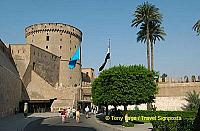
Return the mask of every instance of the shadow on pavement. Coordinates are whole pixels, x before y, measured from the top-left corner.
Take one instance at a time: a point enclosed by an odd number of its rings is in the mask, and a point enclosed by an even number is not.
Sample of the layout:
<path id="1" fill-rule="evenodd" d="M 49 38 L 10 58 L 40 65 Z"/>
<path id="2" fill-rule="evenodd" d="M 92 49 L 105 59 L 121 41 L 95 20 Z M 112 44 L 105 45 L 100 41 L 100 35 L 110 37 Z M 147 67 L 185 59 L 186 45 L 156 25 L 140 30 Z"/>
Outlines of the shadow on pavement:
<path id="1" fill-rule="evenodd" d="M 44 119 L 40 119 L 35 121 L 34 121 L 28 124 L 24 129 L 24 131 L 95 131 L 97 130 L 91 127 L 85 127 L 80 125 L 80 123 L 76 125 L 66 125 L 66 123 L 70 123 L 66 121 L 64 124 L 60 124 L 58 123 L 55 125 L 47 124 L 43 124 L 41 123 L 45 120 Z"/>

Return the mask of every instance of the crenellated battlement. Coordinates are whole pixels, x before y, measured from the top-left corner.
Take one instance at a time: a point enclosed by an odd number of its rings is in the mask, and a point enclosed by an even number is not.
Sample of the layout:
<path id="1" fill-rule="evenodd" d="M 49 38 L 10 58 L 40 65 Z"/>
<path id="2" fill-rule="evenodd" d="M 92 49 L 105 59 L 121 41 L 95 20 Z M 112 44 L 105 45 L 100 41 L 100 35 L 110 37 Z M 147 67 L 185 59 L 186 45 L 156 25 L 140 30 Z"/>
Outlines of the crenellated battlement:
<path id="1" fill-rule="evenodd" d="M 163 83 L 189 83 L 200 82 L 200 76 L 196 76 L 194 75 L 190 77 L 189 76 L 179 77 L 164 77 L 160 76 L 157 81 L 157 82 L 161 83 L 165 82 Z"/>
<path id="2" fill-rule="evenodd" d="M 77 28 L 73 26 L 67 24 L 57 23 L 42 23 L 40 24 L 36 24 L 29 26 L 25 29 L 25 38 L 26 38 L 31 35 L 38 34 L 36 33 L 41 33 L 56 32 L 61 34 L 62 33 L 68 34 L 72 35 L 80 40 L 81 43 L 82 39 L 82 32 Z"/>

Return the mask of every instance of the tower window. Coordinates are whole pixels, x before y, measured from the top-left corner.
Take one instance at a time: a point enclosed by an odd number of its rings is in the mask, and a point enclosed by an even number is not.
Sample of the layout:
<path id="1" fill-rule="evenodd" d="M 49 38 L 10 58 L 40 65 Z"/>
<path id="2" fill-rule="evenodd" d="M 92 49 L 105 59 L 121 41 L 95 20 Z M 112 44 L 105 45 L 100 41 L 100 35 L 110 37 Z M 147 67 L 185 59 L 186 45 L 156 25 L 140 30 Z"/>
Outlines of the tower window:
<path id="1" fill-rule="evenodd" d="M 48 49 L 48 46 L 46 46 L 46 49 Z"/>
<path id="2" fill-rule="evenodd" d="M 60 46 L 60 49 L 62 49 L 62 46 Z"/>
<path id="3" fill-rule="evenodd" d="M 49 36 L 46 36 L 46 41 L 49 41 Z"/>
<path id="4" fill-rule="evenodd" d="M 35 62 L 33 62 L 33 70 L 35 70 Z"/>
<path id="5" fill-rule="evenodd" d="M 71 52 L 71 48 L 70 46 L 70 50 Z"/>
<path id="6" fill-rule="evenodd" d="M 71 39 L 70 42 L 71 44 Z"/>
<path id="7" fill-rule="evenodd" d="M 62 41 L 62 38 L 59 40 Z"/>
<path id="8" fill-rule="evenodd" d="M 75 44 L 75 48 L 76 50 L 76 46 Z"/>

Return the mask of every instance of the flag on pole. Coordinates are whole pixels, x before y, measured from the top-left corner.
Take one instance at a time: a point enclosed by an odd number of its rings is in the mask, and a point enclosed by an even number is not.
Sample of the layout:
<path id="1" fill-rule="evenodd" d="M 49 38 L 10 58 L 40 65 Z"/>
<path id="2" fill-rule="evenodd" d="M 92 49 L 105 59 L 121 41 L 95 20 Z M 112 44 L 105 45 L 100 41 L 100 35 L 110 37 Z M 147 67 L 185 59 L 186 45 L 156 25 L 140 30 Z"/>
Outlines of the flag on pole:
<path id="1" fill-rule="evenodd" d="M 108 60 L 109 58 L 110 60 L 110 44 L 109 47 L 108 47 L 106 56 L 104 62 L 99 69 L 99 71 L 102 71 L 106 64 Z"/>
<path id="2" fill-rule="evenodd" d="M 80 58 L 80 47 L 79 47 L 71 58 L 71 60 L 70 60 L 68 65 L 69 69 L 71 69 L 75 68 L 77 60 L 81 59 Z"/>

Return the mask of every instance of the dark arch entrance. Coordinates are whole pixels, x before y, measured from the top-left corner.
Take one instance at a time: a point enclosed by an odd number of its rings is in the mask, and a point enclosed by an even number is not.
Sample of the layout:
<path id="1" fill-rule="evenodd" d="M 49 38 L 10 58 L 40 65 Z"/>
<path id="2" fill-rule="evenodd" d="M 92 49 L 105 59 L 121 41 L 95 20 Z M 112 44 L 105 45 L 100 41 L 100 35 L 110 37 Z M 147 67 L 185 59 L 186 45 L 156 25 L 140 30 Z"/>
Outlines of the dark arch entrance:
<path id="1" fill-rule="evenodd" d="M 56 100 L 56 97 L 55 99 L 43 100 L 24 100 L 20 102 L 20 112 L 23 112 L 24 107 L 24 103 L 27 102 L 28 104 L 28 112 L 31 113 L 37 113 L 46 112 L 50 112 L 51 110 L 51 106 L 54 100 Z"/>

